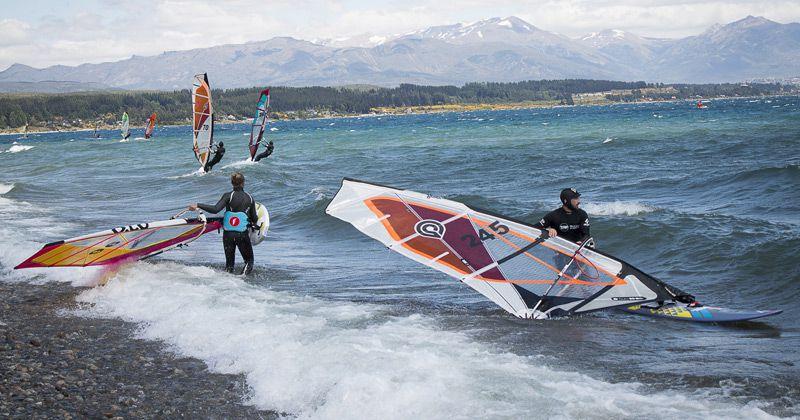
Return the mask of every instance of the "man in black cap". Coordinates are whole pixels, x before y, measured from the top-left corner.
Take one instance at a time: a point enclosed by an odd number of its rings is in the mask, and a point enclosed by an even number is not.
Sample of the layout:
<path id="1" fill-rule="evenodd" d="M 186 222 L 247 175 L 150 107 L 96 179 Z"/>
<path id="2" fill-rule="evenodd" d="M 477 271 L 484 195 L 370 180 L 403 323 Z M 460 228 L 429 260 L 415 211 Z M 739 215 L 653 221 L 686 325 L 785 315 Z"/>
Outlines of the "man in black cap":
<path id="1" fill-rule="evenodd" d="M 558 236 L 578 244 L 590 239 L 590 227 L 588 215 L 584 210 L 580 209 L 580 194 L 573 188 L 567 188 L 561 191 L 560 197 L 562 206 L 548 213 L 534 226 L 547 231 L 550 237 Z M 571 260 L 570 256 L 555 251 L 554 256 L 555 269 L 562 270 Z M 580 270 L 576 263 L 565 273 L 577 279 L 580 275 Z M 587 247 L 594 247 L 594 243 L 587 243 Z"/>
<path id="2" fill-rule="evenodd" d="M 573 188 L 568 188 L 561 191 L 560 197 L 562 206 L 550 212 L 546 215 L 534 226 L 540 229 L 546 229 L 551 237 L 559 236 L 575 243 L 580 244 L 584 241 L 590 238 L 590 227 L 588 215 L 585 211 L 579 208 L 581 202 L 579 193 Z"/>

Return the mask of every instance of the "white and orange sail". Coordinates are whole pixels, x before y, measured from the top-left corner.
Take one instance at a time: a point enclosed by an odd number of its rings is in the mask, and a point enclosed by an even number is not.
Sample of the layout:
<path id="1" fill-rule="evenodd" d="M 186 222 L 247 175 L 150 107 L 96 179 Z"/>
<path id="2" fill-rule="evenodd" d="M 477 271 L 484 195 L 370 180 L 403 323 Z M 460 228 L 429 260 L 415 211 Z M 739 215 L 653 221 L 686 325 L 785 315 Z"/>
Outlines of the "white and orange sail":
<path id="1" fill-rule="evenodd" d="M 146 126 L 144 135 L 145 139 L 149 139 L 151 137 L 155 127 L 157 115 L 156 113 L 152 113 L 150 117 L 148 118 Z"/>
<path id="2" fill-rule="evenodd" d="M 201 167 L 205 167 L 211 153 L 211 148 L 213 141 L 214 119 L 210 85 L 209 85 L 207 73 L 195 75 L 193 84 L 192 95 L 193 119 L 193 151 Z"/>
<path id="3" fill-rule="evenodd" d="M 568 315 L 641 303 L 673 299 L 679 291 L 616 258 L 592 249 L 580 246 L 559 237 L 548 238 L 547 232 L 525 223 L 484 211 L 475 210 L 461 203 L 414 192 L 348 179 L 344 179 L 341 188 L 326 209 L 327 213 L 351 224 L 362 232 L 404 256 L 455 278 L 474 289 L 510 313 L 521 318 L 542 318 Z"/>

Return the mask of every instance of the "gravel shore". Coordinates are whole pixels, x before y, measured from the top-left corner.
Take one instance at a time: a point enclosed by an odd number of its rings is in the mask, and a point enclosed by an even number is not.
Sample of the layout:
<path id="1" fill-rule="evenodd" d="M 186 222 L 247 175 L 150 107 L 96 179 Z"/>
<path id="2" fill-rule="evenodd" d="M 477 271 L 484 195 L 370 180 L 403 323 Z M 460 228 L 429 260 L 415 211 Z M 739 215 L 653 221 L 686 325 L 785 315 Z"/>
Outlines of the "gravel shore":
<path id="1" fill-rule="evenodd" d="M 63 283 L 50 283 L 42 285 L 0 283 L 0 373 L 0 418 L 176 418 L 277 418 L 277 414 L 241 404 L 248 391 L 242 376 L 216 374 L 209 372 L 203 362 L 192 358 L 180 358 L 166 352 L 162 344 L 133 338 L 135 325 L 118 320 L 95 319 L 58 315 L 60 310 L 75 307 L 75 294 L 82 290 Z"/>

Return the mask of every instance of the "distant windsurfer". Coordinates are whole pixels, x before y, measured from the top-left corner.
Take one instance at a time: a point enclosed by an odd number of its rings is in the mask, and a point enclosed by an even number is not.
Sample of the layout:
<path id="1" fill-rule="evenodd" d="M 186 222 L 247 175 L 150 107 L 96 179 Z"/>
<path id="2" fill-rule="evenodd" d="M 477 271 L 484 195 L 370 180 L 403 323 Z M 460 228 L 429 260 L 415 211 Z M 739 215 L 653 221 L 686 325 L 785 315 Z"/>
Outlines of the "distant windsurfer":
<path id="1" fill-rule="evenodd" d="M 224 144 L 223 142 L 219 142 L 215 149 L 215 153 L 211 160 L 207 162 L 204 168 L 204 172 L 210 172 L 214 165 L 220 162 L 224 155 L 225 151 Z"/>
<path id="2" fill-rule="evenodd" d="M 265 151 L 255 157 L 254 162 L 257 162 L 264 158 L 268 157 L 269 156 L 273 153 L 274 149 L 274 145 L 272 140 L 270 140 L 267 145 Z"/>
<path id="3" fill-rule="evenodd" d="M 235 251 L 237 247 L 245 263 L 241 274 L 248 274 L 252 272 L 254 261 L 253 249 L 248 230 L 249 225 L 257 223 L 256 203 L 250 194 L 244 191 L 245 178 L 241 173 L 237 172 L 231 176 L 232 191 L 224 193 L 215 206 L 201 203 L 191 204 L 188 208 L 193 211 L 199 208 L 209 213 L 216 214 L 224 209 L 223 224 L 223 245 L 226 262 L 226 271 L 232 273 L 234 269 L 235 257 Z"/>

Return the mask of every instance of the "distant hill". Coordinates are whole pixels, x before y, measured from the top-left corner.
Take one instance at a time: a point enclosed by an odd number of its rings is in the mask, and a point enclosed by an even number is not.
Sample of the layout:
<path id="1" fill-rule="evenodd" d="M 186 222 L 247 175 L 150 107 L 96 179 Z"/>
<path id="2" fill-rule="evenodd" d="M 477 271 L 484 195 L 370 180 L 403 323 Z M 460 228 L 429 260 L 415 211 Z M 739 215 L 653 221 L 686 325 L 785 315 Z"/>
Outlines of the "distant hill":
<path id="1" fill-rule="evenodd" d="M 681 39 L 651 39 L 622 31 L 610 29 L 573 39 L 540 29 L 516 17 L 486 19 L 475 23 L 439 26 L 392 37 L 362 35 L 353 39 L 322 40 L 317 43 L 286 37 L 275 38 L 265 41 L 165 53 L 149 57 L 135 56 L 122 61 L 74 66 L 54 66 L 42 69 L 16 64 L 0 73 L 0 92 L 20 88 L 13 83 L 36 83 L 48 81 L 61 81 L 87 87 L 98 86 L 125 89 L 149 89 L 170 90 L 188 88 L 195 73 L 208 72 L 212 87 L 227 88 L 257 86 L 327 86 L 360 85 L 396 86 L 402 83 L 433 85 L 462 84 L 473 81 L 491 81 L 506 82 L 537 79 L 583 78 L 678 83 L 734 82 L 752 79 L 790 78 L 800 75 L 800 23 L 781 24 L 764 18 L 750 16 L 724 26 L 715 25 L 702 34 Z M 52 85 L 31 86 L 44 91 Z"/>
<path id="2" fill-rule="evenodd" d="M 98 83 L 86 82 L 56 81 L 41 81 L 37 82 L 0 82 L 0 92 L 9 93 L 67 93 L 91 91 L 114 90 L 116 89 L 109 86 Z"/>

